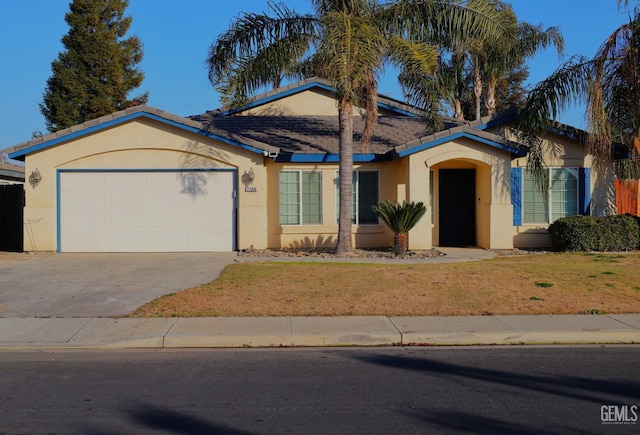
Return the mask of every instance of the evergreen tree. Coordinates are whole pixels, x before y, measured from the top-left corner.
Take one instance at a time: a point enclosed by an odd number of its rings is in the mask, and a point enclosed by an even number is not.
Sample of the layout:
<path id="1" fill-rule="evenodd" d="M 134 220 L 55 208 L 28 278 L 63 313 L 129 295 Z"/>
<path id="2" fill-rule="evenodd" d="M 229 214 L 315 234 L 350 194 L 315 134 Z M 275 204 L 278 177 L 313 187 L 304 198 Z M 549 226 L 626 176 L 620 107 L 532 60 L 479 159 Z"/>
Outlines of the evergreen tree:
<path id="1" fill-rule="evenodd" d="M 129 0 L 73 0 L 64 19 L 70 27 L 69 32 L 61 39 L 65 49 L 52 64 L 52 76 L 48 79 L 40 109 L 46 120 L 47 128 L 52 132 L 135 105 L 147 103 L 148 92 L 131 100 L 127 99 L 129 92 L 139 87 L 145 75 L 136 67 L 143 57 L 142 44 L 136 36 L 124 39 L 133 18 L 124 16 Z"/>
<path id="2" fill-rule="evenodd" d="M 515 67 L 506 72 L 505 76 L 498 80 L 496 88 L 496 111 L 500 112 L 513 107 L 520 109 L 525 106 L 528 91 L 524 84 L 529 75 L 529 68 L 524 62 L 519 66 Z"/>

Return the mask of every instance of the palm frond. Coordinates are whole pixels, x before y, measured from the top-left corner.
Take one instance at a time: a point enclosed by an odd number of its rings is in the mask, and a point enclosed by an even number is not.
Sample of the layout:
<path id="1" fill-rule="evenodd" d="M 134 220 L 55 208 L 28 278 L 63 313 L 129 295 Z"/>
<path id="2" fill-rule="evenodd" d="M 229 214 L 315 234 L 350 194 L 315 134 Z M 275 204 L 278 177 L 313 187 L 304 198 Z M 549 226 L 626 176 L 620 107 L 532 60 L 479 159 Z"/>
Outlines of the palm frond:
<path id="1" fill-rule="evenodd" d="M 426 213 L 426 206 L 421 202 L 408 202 L 404 201 L 400 203 L 396 201 L 392 202 L 388 200 L 376 203 L 372 209 L 394 233 L 399 234 L 408 233 Z"/>
<path id="2" fill-rule="evenodd" d="M 272 85 L 287 68 L 291 68 L 308 50 L 318 32 L 318 20 L 312 15 L 298 15 L 280 3 L 270 3 L 273 16 L 266 14 L 247 13 L 240 16 L 232 23 L 231 28 L 219 36 L 210 48 L 206 63 L 208 67 L 209 79 L 214 86 L 220 86 L 239 95 L 250 93 L 263 86 Z M 244 75 L 244 78 L 229 80 L 230 75 Z"/>
<path id="3" fill-rule="evenodd" d="M 562 111 L 571 105 L 584 101 L 590 91 L 593 71 L 594 62 L 581 56 L 575 56 L 556 70 L 551 76 L 536 85 L 529 95 L 528 101 L 520 113 L 519 128 L 525 131 L 545 131 Z"/>

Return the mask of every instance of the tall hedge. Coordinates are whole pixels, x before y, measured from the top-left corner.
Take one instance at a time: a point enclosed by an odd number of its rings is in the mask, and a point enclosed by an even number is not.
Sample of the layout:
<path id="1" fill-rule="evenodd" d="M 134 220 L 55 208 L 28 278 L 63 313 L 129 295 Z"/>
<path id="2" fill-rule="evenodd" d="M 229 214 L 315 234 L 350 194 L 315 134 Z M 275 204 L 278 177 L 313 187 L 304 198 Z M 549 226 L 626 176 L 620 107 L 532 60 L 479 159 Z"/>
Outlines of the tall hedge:
<path id="1" fill-rule="evenodd" d="M 550 225 L 548 231 L 553 248 L 559 251 L 628 251 L 640 248 L 640 221 L 635 217 L 628 215 L 615 215 L 606 217 L 574 216 L 559 219 Z"/>

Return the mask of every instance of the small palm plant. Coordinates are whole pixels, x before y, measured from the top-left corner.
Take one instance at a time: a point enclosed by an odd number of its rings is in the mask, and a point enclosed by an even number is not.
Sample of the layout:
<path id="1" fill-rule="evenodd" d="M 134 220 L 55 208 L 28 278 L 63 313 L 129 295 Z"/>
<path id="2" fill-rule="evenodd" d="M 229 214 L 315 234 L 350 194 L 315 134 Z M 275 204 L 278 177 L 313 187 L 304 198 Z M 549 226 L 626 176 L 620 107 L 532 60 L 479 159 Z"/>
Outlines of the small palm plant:
<path id="1" fill-rule="evenodd" d="M 379 202 L 371 208 L 394 233 L 393 249 L 396 255 L 405 255 L 408 245 L 408 233 L 426 213 L 426 206 L 421 202 L 408 202 L 404 201 L 400 203 L 397 201 L 392 202 L 387 200 Z"/>

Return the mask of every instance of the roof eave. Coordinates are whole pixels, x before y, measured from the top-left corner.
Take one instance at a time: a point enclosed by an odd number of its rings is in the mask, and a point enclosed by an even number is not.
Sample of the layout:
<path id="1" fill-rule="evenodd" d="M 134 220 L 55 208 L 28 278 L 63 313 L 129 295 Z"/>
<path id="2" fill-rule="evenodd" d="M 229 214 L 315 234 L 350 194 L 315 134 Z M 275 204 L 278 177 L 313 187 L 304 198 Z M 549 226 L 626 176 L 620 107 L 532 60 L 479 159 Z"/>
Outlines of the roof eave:
<path id="1" fill-rule="evenodd" d="M 516 148 L 504 143 L 484 137 L 472 134 L 464 130 L 451 132 L 449 135 L 438 136 L 434 135 L 424 138 L 419 141 L 406 144 L 396 147 L 391 151 L 395 156 L 395 158 L 402 158 L 443 144 L 461 138 L 466 138 L 509 152 L 512 156 L 519 157 L 523 157 L 527 154 L 525 150 Z"/>
<path id="2" fill-rule="evenodd" d="M 27 155 L 65 142 L 83 137 L 105 129 L 141 118 L 151 119 L 193 133 L 217 140 L 260 154 L 278 153 L 279 149 L 270 145 L 243 138 L 236 135 L 224 134 L 224 132 L 213 132 L 205 129 L 202 123 L 170 114 L 154 109 L 147 110 L 136 110 L 120 112 L 93 120 L 87 122 L 78 126 L 74 126 L 64 130 L 12 147 L 7 148 L 9 158 L 23 161 Z"/>

